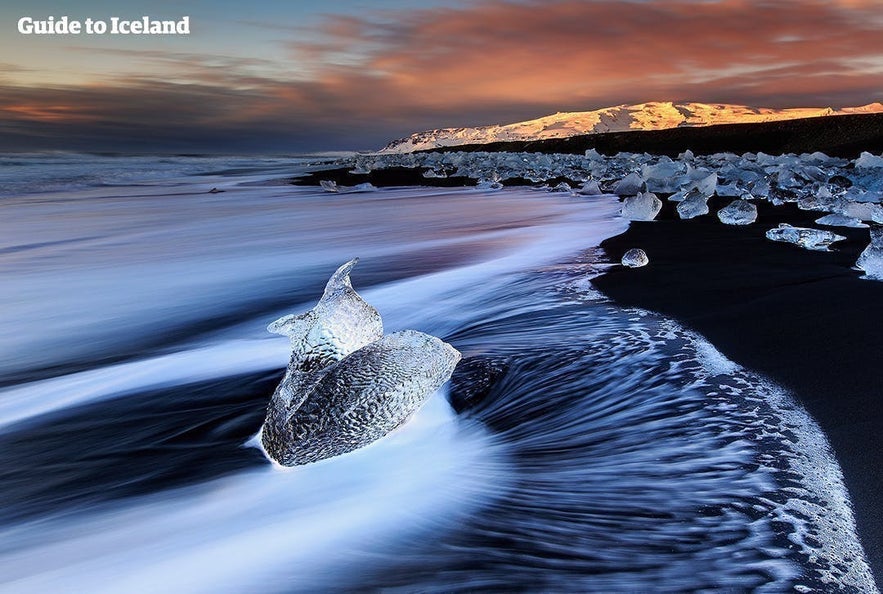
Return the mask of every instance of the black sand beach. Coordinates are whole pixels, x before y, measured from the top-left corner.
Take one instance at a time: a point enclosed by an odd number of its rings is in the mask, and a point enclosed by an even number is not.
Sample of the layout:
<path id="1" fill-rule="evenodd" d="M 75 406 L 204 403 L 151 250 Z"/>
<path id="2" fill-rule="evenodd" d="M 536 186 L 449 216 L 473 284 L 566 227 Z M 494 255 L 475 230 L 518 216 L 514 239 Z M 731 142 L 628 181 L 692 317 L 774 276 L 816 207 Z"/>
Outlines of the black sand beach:
<path id="1" fill-rule="evenodd" d="M 677 220 L 672 203 L 666 203 L 658 221 L 632 223 L 628 231 L 601 244 L 614 262 L 629 248 L 641 247 L 651 259 L 646 268 L 628 269 L 616 266 L 593 283 L 620 305 L 641 307 L 670 316 L 707 337 L 725 356 L 788 387 L 825 431 L 841 466 L 854 508 L 859 532 L 877 580 L 883 576 L 883 518 L 880 495 L 883 491 L 883 470 L 879 462 L 883 453 L 883 399 L 879 378 L 883 338 L 878 321 L 883 297 L 883 283 L 864 280 L 851 267 L 868 241 L 868 229 L 831 228 L 850 240 L 836 244 L 832 252 L 812 252 L 792 245 L 772 242 L 763 237 L 765 231 L 781 222 L 810 226 L 822 213 L 800 211 L 793 205 L 776 207 L 760 202 L 758 223 L 745 227 L 723 226 L 714 214 L 727 200 L 712 199 L 711 214 L 688 221 Z"/>

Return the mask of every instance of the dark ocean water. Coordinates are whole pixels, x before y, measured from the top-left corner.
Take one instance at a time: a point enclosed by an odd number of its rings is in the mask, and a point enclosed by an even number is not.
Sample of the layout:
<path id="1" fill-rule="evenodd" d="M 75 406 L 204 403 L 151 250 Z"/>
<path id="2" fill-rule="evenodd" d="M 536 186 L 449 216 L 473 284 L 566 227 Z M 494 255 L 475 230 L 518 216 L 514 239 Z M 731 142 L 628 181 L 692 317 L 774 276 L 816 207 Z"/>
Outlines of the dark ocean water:
<path id="1" fill-rule="evenodd" d="M 58 165 L 21 155 L 4 167 L 4 176 L 43 180 L 41 192 L 7 191 L 0 201 L 0 500 L 0 592 L 33 592 L 598 591 L 875 591 L 858 540 L 839 468 L 816 424 L 779 388 L 726 360 L 705 340 L 652 313 L 620 308 L 594 291 L 590 279 L 608 266 L 599 241 L 624 229 L 615 197 L 579 198 L 522 188 L 495 192 L 409 188 L 339 196 L 280 183 L 298 167 L 293 159 L 203 161 L 193 158 L 55 156 Z M 403 428 L 363 450 L 309 466 L 280 471 L 250 445 L 288 356 L 286 340 L 266 333 L 265 326 L 279 315 L 312 307 L 331 271 L 354 255 L 362 258 L 352 277 L 357 290 L 382 313 L 387 331 L 412 328 L 443 337 L 465 355 L 454 379 Z M 69 176 L 90 181 L 59 191 Z"/>

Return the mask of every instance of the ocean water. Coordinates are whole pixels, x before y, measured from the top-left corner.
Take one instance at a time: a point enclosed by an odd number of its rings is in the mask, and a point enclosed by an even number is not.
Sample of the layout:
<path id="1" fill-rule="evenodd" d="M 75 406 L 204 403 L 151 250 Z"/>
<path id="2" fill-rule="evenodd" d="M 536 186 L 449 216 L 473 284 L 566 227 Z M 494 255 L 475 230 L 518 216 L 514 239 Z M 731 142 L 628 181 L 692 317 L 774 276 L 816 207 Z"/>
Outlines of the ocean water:
<path id="1" fill-rule="evenodd" d="M 876 592 L 858 538 L 839 467 L 816 423 L 780 388 L 725 359 L 709 342 L 654 313 L 618 307 L 594 290 L 590 280 L 610 265 L 598 244 L 625 229 L 614 197 L 578 198 L 525 188 L 489 192 L 472 189 L 399 188 L 339 196 L 286 183 L 309 159 L 25 155 L 3 157 L 0 227 L 0 592 L 301 592 L 334 591 L 442 592 L 821 591 Z M 300 468 L 278 469 L 251 442 L 288 357 L 287 341 L 264 330 L 278 316 L 311 308 L 333 269 L 356 255 L 362 259 L 351 276 L 358 291 L 381 312 L 387 331 L 412 328 L 443 337 L 465 355 L 453 379 L 400 430 L 357 452 Z"/>

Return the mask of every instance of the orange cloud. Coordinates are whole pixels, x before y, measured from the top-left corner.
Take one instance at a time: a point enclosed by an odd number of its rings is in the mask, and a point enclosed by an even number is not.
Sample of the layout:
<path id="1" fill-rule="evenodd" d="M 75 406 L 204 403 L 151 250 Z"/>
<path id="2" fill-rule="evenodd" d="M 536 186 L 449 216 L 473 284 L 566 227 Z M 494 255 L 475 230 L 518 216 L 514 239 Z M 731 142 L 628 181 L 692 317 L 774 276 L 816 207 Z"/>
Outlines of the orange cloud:
<path id="1" fill-rule="evenodd" d="M 205 143 L 239 149 L 245 144 L 302 148 L 372 148 L 410 131 L 434 127 L 503 123 L 564 110 L 583 110 L 624 103 L 658 100 L 729 102 L 772 107 L 857 105 L 883 99 L 883 13 L 880 1 L 671 0 L 618 1 L 608 0 L 486 0 L 450 8 L 370 13 L 362 17 L 329 15 L 323 27 L 286 44 L 298 75 L 285 76 L 285 65 L 233 56 L 224 57 L 155 51 L 139 54 L 169 76 L 123 76 L 102 86 L 31 89 L 0 85 L 0 126 L 27 137 L 26 121 L 40 122 L 40 138 L 135 139 L 178 146 Z M 83 126 L 67 126 L 66 112 L 57 106 L 74 106 Z"/>

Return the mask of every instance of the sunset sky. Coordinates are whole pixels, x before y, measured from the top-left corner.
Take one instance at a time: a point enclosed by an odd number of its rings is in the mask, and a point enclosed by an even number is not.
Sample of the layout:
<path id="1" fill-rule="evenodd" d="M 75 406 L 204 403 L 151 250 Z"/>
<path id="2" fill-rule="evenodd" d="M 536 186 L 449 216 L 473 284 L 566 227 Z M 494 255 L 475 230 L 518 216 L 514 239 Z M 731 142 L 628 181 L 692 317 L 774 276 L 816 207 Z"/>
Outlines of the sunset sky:
<path id="1" fill-rule="evenodd" d="M 717 0 L 554 1 L 342 0 L 139 2 L 128 0 L 67 2 L 34 0 L 5 2 L 0 11 L 0 151 L 55 150 L 213 152 L 295 152 L 312 150 L 377 148 L 396 137 L 429 128 L 514 122 L 560 111 L 588 110 L 617 104 L 664 100 L 740 103 L 767 107 L 860 105 L 883 99 L 883 0 L 789 1 Z M 189 14 L 192 33 L 188 36 L 23 36 L 16 31 L 20 17 L 45 18 L 49 15 L 78 19 L 110 17 L 176 19 Z"/>

